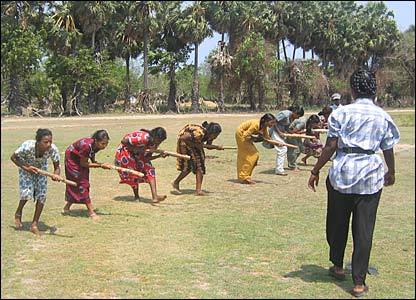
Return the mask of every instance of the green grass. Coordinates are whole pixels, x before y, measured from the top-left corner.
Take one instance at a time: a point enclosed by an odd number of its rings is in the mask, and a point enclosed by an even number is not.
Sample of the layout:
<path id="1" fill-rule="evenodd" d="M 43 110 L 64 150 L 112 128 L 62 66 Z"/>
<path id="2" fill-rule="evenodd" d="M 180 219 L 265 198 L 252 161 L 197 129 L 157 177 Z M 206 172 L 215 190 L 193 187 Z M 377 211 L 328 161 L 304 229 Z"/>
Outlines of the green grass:
<path id="1" fill-rule="evenodd" d="M 326 272 L 330 265 L 325 237 L 326 193 L 324 182 L 329 164 L 321 172 L 321 181 L 316 194 L 306 188 L 310 166 L 301 166 L 301 172 L 285 177 L 274 176 L 275 152 L 264 148 L 259 144 L 260 160 L 254 171 L 254 179 L 260 181 L 255 187 L 236 184 L 236 150 L 207 151 L 207 174 L 204 178 L 203 189 L 209 193 L 206 197 L 194 197 L 195 178 L 192 174 L 182 182 L 183 195 L 172 195 L 170 184 L 177 175 L 174 158 L 155 160 L 159 192 L 169 196 L 166 201 L 156 206 L 149 205 L 151 195 L 148 185 L 140 185 L 140 194 L 145 202 L 134 202 L 130 186 L 118 184 L 117 172 L 91 169 L 91 198 L 101 218 L 97 223 L 88 219 L 85 206 L 73 206 L 75 212 L 70 216 L 59 215 L 64 203 L 64 184 L 49 182 L 48 198 L 41 220 L 42 237 L 38 240 L 27 230 L 34 213 L 34 203 L 28 203 L 24 209 L 23 220 L 26 230 L 19 232 L 13 229 L 13 217 L 18 201 L 17 169 L 8 158 L 25 139 L 33 139 L 37 127 L 49 127 L 54 133 L 54 142 L 62 153 L 70 143 L 81 137 L 90 136 L 96 129 L 107 128 L 111 139 L 108 148 L 96 155 L 98 161 L 112 162 L 115 149 L 124 134 L 135 129 L 163 126 L 167 129 L 168 138 L 162 145 L 163 149 L 174 151 L 176 147 L 176 134 L 187 122 L 218 121 L 224 127 L 217 144 L 235 145 L 234 131 L 240 122 L 259 115 L 224 115 L 220 117 L 208 114 L 156 119 L 114 119 L 60 119 L 2 120 L 1 151 L 1 240 L 2 298 L 333 298 L 351 298 L 347 290 L 352 286 L 351 278 L 341 283 L 333 281 Z M 402 137 L 396 152 L 396 185 L 384 189 L 379 207 L 370 264 L 378 268 L 379 275 L 367 277 L 371 298 L 415 298 L 415 233 L 414 112 L 391 112 L 395 122 L 399 125 Z M 345 263 L 351 261 L 351 235 L 346 250 Z M 57 227 L 56 234 L 51 234 L 49 228 Z"/>

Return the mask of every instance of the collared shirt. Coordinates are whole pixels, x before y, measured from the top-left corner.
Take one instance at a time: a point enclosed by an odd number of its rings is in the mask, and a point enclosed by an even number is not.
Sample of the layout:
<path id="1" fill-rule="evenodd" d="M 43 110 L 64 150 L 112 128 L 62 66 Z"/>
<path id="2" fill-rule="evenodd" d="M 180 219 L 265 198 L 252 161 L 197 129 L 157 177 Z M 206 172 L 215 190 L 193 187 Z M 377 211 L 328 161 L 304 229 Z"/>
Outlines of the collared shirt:
<path id="1" fill-rule="evenodd" d="M 379 107 L 375 105 L 371 99 L 362 98 L 358 98 L 355 103 L 341 107 L 331 113 L 328 122 L 328 137 L 334 137 L 338 138 L 338 148 L 351 147 L 358 147 L 365 150 L 370 150 L 374 151 L 391 149 L 394 145 L 398 143 L 400 135 L 397 127 L 390 116 L 383 110 Z M 329 171 L 329 179 L 335 190 L 345 194 L 372 194 L 377 192 L 383 187 L 384 181 L 384 169 L 383 160 L 380 155 L 376 154 L 371 155 L 354 153 L 345 153 L 337 150 L 337 154 Z"/>

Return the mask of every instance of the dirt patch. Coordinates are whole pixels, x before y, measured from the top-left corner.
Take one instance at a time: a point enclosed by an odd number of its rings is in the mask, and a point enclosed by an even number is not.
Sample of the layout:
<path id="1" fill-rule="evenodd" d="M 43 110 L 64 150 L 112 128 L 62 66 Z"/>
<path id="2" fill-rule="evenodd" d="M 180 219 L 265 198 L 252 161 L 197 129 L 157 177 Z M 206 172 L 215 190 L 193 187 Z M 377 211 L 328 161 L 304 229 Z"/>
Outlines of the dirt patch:
<path id="1" fill-rule="evenodd" d="M 394 149 L 396 153 L 397 152 L 410 151 L 415 149 L 415 145 L 405 144 L 397 144 Z"/>

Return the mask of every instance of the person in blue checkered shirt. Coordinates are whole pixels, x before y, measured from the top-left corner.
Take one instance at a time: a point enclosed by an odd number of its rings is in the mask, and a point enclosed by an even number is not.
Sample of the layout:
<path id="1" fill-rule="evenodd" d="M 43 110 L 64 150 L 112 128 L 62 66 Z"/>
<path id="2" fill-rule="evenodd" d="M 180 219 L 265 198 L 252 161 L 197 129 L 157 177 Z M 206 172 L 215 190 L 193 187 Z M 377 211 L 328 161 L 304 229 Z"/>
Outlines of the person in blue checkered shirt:
<path id="1" fill-rule="evenodd" d="M 336 150 L 336 154 L 326 180 L 326 185 L 328 193 L 326 228 L 327 241 L 330 248 L 329 257 L 333 265 L 329 270 L 330 275 L 338 279 L 345 279 L 345 274 L 343 267 L 344 254 L 348 236 L 350 218 L 352 213 L 353 252 L 352 257 L 352 276 L 354 287 L 350 293 L 359 298 L 368 292 L 368 286 L 365 281 L 368 267 L 377 210 L 383 186 L 393 185 L 395 181 L 395 164 L 393 146 L 398 143 L 400 135 L 397 127 L 390 116 L 383 110 L 374 104 L 377 89 L 375 73 L 360 68 L 351 75 L 350 84 L 354 103 L 340 107 L 331 113 L 328 122 L 328 132 L 326 144 L 319 159 L 313 168 L 307 186 L 314 191 L 319 181 L 319 171 L 328 161 Z M 385 172 L 382 157 L 375 153 L 381 149 L 387 166 L 387 172 Z"/>

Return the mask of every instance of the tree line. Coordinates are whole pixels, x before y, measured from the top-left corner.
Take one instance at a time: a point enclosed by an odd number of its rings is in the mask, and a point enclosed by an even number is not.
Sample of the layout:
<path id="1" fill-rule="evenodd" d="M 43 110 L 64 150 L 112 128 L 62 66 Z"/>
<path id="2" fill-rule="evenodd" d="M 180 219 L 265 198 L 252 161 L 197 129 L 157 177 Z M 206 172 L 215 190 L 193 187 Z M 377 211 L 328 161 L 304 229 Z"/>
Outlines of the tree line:
<path id="1" fill-rule="evenodd" d="M 231 104 L 246 104 L 250 110 L 264 110 L 267 104 L 278 107 L 293 103 L 305 105 L 321 105 L 331 92 L 341 92 L 348 98 L 348 76 L 355 67 L 364 66 L 377 72 L 380 83 L 380 100 L 389 105 L 408 99 L 410 104 L 414 104 L 414 25 L 402 33 L 398 30 L 392 14 L 381 1 L 360 5 L 352 1 L 165 1 L 1 1 L 1 98 L 10 113 L 20 114 L 29 106 L 41 108 L 51 104 L 62 114 L 74 114 L 104 112 L 113 104 L 122 99 L 124 109 L 128 109 L 130 96 L 140 93 L 144 110 L 148 110 L 149 104 L 159 99 L 159 105 L 170 111 L 178 110 L 178 81 L 183 97 L 191 99 L 191 112 L 201 111 L 199 99 L 203 96 L 217 102 L 219 110 L 225 111 Z M 200 44 L 215 32 L 221 34 L 221 39 L 202 66 L 198 68 L 198 51 Z M 131 68 L 131 64 L 139 55 L 143 61 L 141 74 Z M 195 54 L 193 67 L 185 64 L 193 50 Z M 287 51 L 288 41 L 293 45 L 293 53 Z M 302 59 L 296 59 L 296 53 L 302 51 Z M 313 58 L 306 60 L 308 50 Z"/>

